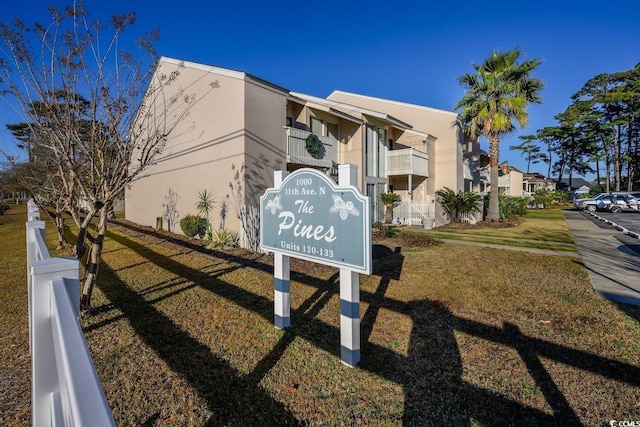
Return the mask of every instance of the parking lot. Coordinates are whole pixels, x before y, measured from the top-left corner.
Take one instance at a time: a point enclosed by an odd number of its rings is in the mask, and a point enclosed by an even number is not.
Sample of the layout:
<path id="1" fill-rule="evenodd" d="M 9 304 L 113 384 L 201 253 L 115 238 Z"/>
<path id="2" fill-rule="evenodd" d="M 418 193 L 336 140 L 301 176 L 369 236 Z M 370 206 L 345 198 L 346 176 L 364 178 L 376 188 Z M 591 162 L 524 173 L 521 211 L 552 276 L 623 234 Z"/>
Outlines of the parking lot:
<path id="1" fill-rule="evenodd" d="M 637 237 L 640 236 L 640 211 L 630 211 L 618 213 L 613 213 L 609 211 L 598 211 L 591 213 L 580 211 L 581 215 L 594 223 L 599 227 L 605 229 L 610 229 L 613 237 L 624 244 L 635 252 L 640 253 L 640 239 Z"/>

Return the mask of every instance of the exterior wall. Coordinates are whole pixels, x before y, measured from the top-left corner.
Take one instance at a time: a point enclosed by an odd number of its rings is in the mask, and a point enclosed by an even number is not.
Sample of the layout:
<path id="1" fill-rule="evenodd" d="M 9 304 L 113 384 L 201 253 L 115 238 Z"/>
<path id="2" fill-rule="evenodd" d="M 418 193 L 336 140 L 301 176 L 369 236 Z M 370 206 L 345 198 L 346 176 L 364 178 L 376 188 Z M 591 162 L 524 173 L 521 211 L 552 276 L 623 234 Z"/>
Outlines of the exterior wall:
<path id="1" fill-rule="evenodd" d="M 179 213 L 178 220 L 189 213 L 196 214 L 197 192 L 206 189 L 213 192 L 217 202 L 231 203 L 233 197 L 230 193 L 229 185 L 233 180 L 232 164 L 240 167 L 244 161 L 245 130 L 244 115 L 244 80 L 232 77 L 209 73 L 202 69 L 187 66 L 180 71 L 177 83 L 168 88 L 176 91 L 183 87 L 194 93 L 204 93 L 211 82 L 218 81 L 219 86 L 191 108 L 188 115 L 170 135 L 166 146 L 156 165 L 148 169 L 146 176 L 132 184 L 126 192 L 126 219 L 144 225 L 154 226 L 157 218 L 163 216 L 163 204 L 170 189 L 178 195 L 177 209 Z M 225 219 L 225 227 L 238 229 L 238 222 L 230 209 Z M 221 225 L 219 206 L 212 215 L 214 226 Z M 161 62 L 160 71 L 170 71 L 177 68 L 174 64 Z M 182 232 L 177 222 L 171 231 Z M 165 221 L 164 228 L 168 228 Z"/>
<path id="2" fill-rule="evenodd" d="M 348 142 L 344 144 L 341 144 L 340 159 L 341 163 L 346 164 L 355 164 L 358 168 L 358 188 L 364 193 L 364 145 L 364 132 L 363 127 L 354 123 L 347 122 L 348 129 L 346 129 Z"/>
<path id="3" fill-rule="evenodd" d="M 282 94 L 247 81 L 245 88 L 245 121 L 244 186 L 244 202 L 254 206 L 259 206 L 259 198 L 263 195 L 265 190 L 273 186 L 273 172 L 279 170 L 286 170 L 286 134 L 284 128 L 286 124 L 286 117 L 284 113 L 286 109 L 286 97 Z"/>
<path id="4" fill-rule="evenodd" d="M 426 193 L 433 200 L 433 195 L 439 188 L 448 187 L 456 191 L 464 189 L 464 182 L 462 165 L 464 150 L 463 136 L 459 126 L 456 113 L 410 104 L 336 91 L 327 98 L 333 101 L 345 103 L 376 111 L 384 112 L 412 126 L 414 130 L 433 135 L 438 139 L 434 142 L 427 142 L 426 150 L 429 156 L 429 176 L 426 182 Z M 444 217 L 439 206 L 433 202 L 431 212 L 435 212 L 436 220 L 436 225 L 441 225 L 447 221 Z M 398 143 L 403 143 L 401 138 Z"/>
<path id="5" fill-rule="evenodd" d="M 516 197 L 523 197 L 524 193 L 523 188 L 523 173 L 519 171 L 511 169 L 509 172 L 510 185 L 505 194 Z"/>

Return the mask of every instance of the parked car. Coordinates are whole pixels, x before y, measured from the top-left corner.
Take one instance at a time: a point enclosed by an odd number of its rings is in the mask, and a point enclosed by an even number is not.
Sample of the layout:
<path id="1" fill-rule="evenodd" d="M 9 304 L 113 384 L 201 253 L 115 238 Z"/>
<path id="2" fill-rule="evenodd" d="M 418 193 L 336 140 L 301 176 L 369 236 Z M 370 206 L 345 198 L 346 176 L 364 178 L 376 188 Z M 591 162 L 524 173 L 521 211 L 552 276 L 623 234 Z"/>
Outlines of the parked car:
<path id="1" fill-rule="evenodd" d="M 594 212 L 599 209 L 604 209 L 607 205 L 611 203 L 611 193 L 602 193 L 592 198 L 576 199 L 575 203 L 575 207 L 579 209 Z"/>
<path id="2" fill-rule="evenodd" d="M 620 211 L 630 209 L 629 205 L 624 202 L 624 196 L 633 196 L 634 200 L 640 199 L 640 192 L 631 192 L 626 191 L 622 192 L 618 192 L 602 193 L 592 198 L 582 199 L 577 199 L 575 205 L 579 209 L 586 210 L 590 212 L 610 210 L 614 205 L 616 206 L 615 211 Z M 635 205 L 637 208 L 637 203 Z"/>
<path id="3" fill-rule="evenodd" d="M 615 213 L 619 213 L 625 211 L 632 211 L 639 212 L 640 196 L 640 192 L 637 193 L 621 194 L 614 194 L 612 197 L 612 201 L 608 208 L 611 212 Z"/>

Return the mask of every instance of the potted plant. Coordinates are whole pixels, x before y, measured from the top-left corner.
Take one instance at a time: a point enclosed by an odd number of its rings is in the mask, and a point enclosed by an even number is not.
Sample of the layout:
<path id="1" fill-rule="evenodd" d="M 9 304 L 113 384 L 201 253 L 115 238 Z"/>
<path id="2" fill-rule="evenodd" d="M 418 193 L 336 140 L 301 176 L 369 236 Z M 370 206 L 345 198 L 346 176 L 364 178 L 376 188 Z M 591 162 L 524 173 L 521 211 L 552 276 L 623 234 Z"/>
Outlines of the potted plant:
<path id="1" fill-rule="evenodd" d="M 397 194 L 392 192 L 380 193 L 380 199 L 384 204 L 386 208 L 385 213 L 385 224 L 390 224 L 392 221 L 392 211 L 394 203 L 398 203 L 403 199 Z"/>

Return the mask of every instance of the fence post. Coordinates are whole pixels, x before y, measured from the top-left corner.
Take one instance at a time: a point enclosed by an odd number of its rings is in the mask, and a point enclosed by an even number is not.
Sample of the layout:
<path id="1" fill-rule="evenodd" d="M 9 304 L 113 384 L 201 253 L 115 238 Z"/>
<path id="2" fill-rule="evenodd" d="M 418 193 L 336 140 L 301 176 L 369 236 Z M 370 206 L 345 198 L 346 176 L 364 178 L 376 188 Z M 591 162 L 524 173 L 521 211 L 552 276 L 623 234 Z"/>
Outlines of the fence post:
<path id="1" fill-rule="evenodd" d="M 33 329 L 31 346 L 32 360 L 32 426 L 51 426 L 51 393 L 58 389 L 60 383 L 57 372 L 55 355 L 52 351 L 54 347 L 51 322 L 51 291 L 50 280 L 58 278 L 66 279 L 68 292 L 73 300 L 77 300 L 79 305 L 79 261 L 71 259 L 50 258 L 31 262 L 30 268 L 32 295 L 31 316 L 31 325 Z"/>
<path id="2" fill-rule="evenodd" d="M 290 326 L 290 257 L 279 253 L 274 253 L 274 324 L 277 329 L 284 329 Z M 279 189 L 288 173 L 287 171 L 274 171 L 274 188 Z"/>
<path id="3" fill-rule="evenodd" d="M 40 219 L 40 215 L 39 208 L 33 199 L 29 199 L 27 203 L 27 207 L 28 221 L 38 220 Z"/>
<path id="4" fill-rule="evenodd" d="M 340 325 L 341 347 L 341 361 L 346 365 L 352 367 L 358 364 L 360 360 L 360 314 L 359 305 L 360 301 L 359 278 L 359 273 L 353 271 L 347 268 L 340 268 Z M 350 164 L 339 165 L 339 186 L 357 186 L 357 166 Z"/>
<path id="5" fill-rule="evenodd" d="M 31 352 L 33 355 L 33 311 L 32 278 L 30 268 L 32 263 L 38 259 L 38 245 L 36 233 L 39 233 L 43 241 L 45 237 L 45 225 L 44 221 L 36 220 L 31 220 L 26 223 L 26 240 L 27 262 L 27 275 L 28 297 L 29 334 L 30 335 L 29 342 Z"/>

